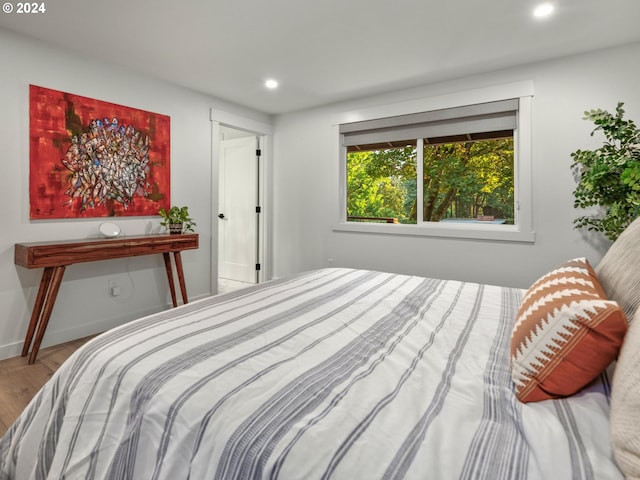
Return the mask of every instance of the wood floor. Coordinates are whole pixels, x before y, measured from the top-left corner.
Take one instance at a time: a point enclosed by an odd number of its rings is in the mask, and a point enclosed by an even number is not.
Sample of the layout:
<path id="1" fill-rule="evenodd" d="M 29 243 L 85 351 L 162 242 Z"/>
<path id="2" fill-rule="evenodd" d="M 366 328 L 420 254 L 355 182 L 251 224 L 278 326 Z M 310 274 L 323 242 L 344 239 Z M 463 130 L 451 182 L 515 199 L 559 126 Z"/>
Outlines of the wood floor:
<path id="1" fill-rule="evenodd" d="M 26 357 L 17 357 L 4 360 L 0 360 L 0 436 L 2 436 L 45 382 L 49 379 L 61 364 L 76 350 L 94 336 L 91 336 L 39 350 L 36 362 L 28 366 Z"/>

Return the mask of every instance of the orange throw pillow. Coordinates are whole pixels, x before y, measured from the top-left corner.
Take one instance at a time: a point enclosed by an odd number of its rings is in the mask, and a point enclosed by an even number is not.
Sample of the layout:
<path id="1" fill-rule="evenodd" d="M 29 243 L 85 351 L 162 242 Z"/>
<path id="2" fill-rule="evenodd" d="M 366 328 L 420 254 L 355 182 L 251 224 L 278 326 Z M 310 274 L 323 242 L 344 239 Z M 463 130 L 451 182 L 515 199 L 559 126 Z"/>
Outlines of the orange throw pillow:
<path id="1" fill-rule="evenodd" d="M 522 403 L 569 396 L 577 392 L 598 376 L 617 356 L 627 329 L 626 317 L 616 302 L 608 300 L 593 269 L 585 258 L 578 258 L 565 263 L 539 279 L 528 289 L 519 308 L 511 339 L 511 370 L 517 397 Z"/>

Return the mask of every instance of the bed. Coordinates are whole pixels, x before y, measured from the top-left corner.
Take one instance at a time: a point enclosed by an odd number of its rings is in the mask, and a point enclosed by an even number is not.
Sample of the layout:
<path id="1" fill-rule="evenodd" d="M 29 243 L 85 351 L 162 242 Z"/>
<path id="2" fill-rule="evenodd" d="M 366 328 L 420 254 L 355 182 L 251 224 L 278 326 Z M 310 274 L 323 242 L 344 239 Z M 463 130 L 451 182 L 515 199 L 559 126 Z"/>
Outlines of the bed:
<path id="1" fill-rule="evenodd" d="M 493 479 L 622 479 L 623 475 L 614 456 L 609 433 L 612 363 L 576 394 L 563 398 L 524 403 L 516 398 L 510 352 L 515 321 L 527 290 L 364 270 L 333 268 L 312 271 L 238 292 L 207 298 L 135 321 L 95 337 L 62 365 L 0 441 L 0 479 Z"/>

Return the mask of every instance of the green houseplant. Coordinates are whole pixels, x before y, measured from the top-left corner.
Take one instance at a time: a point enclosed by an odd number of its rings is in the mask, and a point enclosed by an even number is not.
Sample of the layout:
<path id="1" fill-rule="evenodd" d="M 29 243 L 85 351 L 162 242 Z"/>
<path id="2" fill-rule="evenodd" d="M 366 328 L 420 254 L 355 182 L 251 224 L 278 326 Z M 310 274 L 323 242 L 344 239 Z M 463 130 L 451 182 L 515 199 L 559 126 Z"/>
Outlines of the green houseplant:
<path id="1" fill-rule="evenodd" d="M 601 207 L 598 213 L 582 215 L 574 220 L 575 228 L 585 228 L 602 233 L 611 240 L 615 240 L 631 221 L 640 215 L 640 131 L 633 121 L 624 119 L 623 102 L 618 102 L 615 115 L 600 109 L 585 112 L 584 119 L 592 121 L 596 126 L 591 135 L 601 130 L 605 137 L 604 145 L 595 150 L 578 150 L 571 154 L 574 161 L 572 168 L 578 177 L 578 184 L 574 192 L 574 208 Z"/>
<path id="2" fill-rule="evenodd" d="M 176 206 L 172 206 L 168 211 L 161 207 L 158 213 L 163 219 L 159 224 L 167 228 L 168 228 L 171 234 L 179 234 L 185 232 L 194 232 L 193 227 L 197 225 L 194 220 L 189 216 L 188 207 L 186 206 L 180 207 Z"/>

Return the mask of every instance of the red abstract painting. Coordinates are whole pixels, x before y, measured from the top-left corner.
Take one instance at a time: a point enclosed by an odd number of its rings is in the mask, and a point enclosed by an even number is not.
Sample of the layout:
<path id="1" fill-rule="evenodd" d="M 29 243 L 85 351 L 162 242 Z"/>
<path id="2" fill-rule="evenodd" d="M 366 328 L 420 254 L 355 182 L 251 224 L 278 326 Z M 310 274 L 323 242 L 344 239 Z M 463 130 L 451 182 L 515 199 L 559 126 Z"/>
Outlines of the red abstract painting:
<path id="1" fill-rule="evenodd" d="M 37 86 L 30 85 L 30 219 L 81 218 L 116 216 L 156 216 L 160 208 L 168 209 L 170 205 L 170 117 L 154 113 Z"/>

